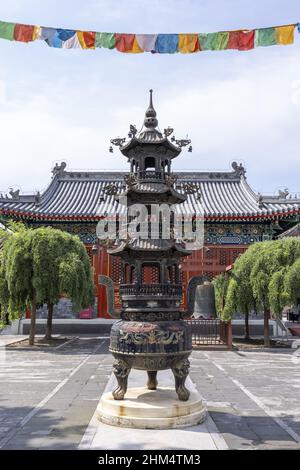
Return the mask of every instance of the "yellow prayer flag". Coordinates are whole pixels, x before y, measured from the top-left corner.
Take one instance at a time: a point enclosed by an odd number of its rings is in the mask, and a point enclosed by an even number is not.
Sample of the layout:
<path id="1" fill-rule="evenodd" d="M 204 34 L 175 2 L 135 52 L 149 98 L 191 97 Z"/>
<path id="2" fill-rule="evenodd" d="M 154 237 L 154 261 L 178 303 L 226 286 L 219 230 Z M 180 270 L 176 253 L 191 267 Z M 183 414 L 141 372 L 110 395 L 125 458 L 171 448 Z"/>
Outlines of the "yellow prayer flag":
<path id="1" fill-rule="evenodd" d="M 290 26 L 286 26 L 276 27 L 276 34 L 277 44 L 286 45 L 293 44 L 294 42 L 294 33 L 295 25 L 288 25 Z"/>
<path id="2" fill-rule="evenodd" d="M 87 47 L 85 42 L 84 35 L 83 31 L 77 31 L 77 36 L 80 44 L 83 50 L 84 49 L 88 49 L 88 47 Z"/>
<path id="3" fill-rule="evenodd" d="M 178 37 L 178 51 L 181 53 L 191 53 L 195 52 L 199 50 L 198 43 L 198 35 L 196 34 L 179 34 Z"/>
<path id="4" fill-rule="evenodd" d="M 130 52 L 133 53 L 142 53 L 144 52 L 140 47 L 138 43 L 137 38 L 135 37 L 132 49 Z"/>
<path id="5" fill-rule="evenodd" d="M 33 36 L 32 40 L 35 41 L 35 40 L 39 40 L 41 36 L 41 27 L 39 26 L 34 26 Z"/>

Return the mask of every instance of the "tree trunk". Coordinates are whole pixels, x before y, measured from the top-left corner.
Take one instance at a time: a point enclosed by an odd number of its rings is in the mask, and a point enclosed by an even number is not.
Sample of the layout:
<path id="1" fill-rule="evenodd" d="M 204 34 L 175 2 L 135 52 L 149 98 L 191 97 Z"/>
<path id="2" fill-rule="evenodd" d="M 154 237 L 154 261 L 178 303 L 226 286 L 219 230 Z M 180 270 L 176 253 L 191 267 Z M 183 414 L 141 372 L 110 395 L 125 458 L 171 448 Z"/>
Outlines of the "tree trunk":
<path id="1" fill-rule="evenodd" d="M 269 311 L 268 309 L 264 309 L 264 346 L 266 347 L 270 347 L 270 343 L 269 328 Z"/>
<path id="2" fill-rule="evenodd" d="M 53 307 L 54 307 L 52 303 L 48 303 L 48 311 L 47 322 L 45 338 L 46 340 L 50 340 L 52 337 L 52 327 L 53 311 Z"/>
<path id="3" fill-rule="evenodd" d="M 5 325 L 7 325 L 7 326 L 11 324 L 9 316 L 9 314 L 6 310 L 5 317 Z"/>
<path id="4" fill-rule="evenodd" d="M 250 335 L 249 322 L 249 311 L 247 310 L 245 314 L 245 339 L 248 340 L 250 339 Z"/>
<path id="5" fill-rule="evenodd" d="M 36 312 L 37 308 L 36 301 L 36 294 L 34 293 L 33 295 L 31 311 L 31 317 L 30 330 L 29 341 L 29 345 L 32 346 L 34 345 L 35 336 L 36 322 Z"/>

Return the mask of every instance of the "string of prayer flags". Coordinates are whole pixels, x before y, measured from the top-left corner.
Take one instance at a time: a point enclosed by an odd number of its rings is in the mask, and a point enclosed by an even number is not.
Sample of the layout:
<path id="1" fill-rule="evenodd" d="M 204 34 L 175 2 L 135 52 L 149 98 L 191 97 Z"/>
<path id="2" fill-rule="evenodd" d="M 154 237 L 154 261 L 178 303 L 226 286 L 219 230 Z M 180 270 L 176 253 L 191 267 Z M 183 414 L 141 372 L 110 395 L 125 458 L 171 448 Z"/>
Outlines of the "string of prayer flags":
<path id="1" fill-rule="evenodd" d="M 68 49 L 94 49 L 99 48 L 114 49 L 123 53 L 139 53 L 148 52 L 160 54 L 171 54 L 178 53 L 187 54 L 204 51 L 223 51 L 227 50 L 248 51 L 260 47 L 279 45 L 289 45 L 294 43 L 294 37 L 295 27 L 300 34 L 300 23 L 272 27 L 247 30 L 224 31 L 208 33 L 148 34 L 101 32 L 86 31 L 39 26 L 0 21 L 0 38 L 12 41 L 27 43 L 38 40 L 44 41 L 49 47 Z"/>

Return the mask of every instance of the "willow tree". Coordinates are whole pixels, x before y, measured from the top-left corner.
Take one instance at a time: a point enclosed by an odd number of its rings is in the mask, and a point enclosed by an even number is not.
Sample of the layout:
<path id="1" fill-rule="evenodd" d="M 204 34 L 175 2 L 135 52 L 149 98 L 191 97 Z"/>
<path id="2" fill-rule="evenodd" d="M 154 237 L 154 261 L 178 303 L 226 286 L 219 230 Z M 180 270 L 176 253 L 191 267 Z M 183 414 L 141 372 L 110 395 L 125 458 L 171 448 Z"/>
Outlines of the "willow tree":
<path id="1" fill-rule="evenodd" d="M 8 307 L 9 299 L 9 294 L 7 282 L 5 276 L 5 256 L 4 247 L 7 240 L 15 233 L 22 232 L 26 230 L 26 226 L 22 222 L 18 222 L 9 220 L 3 220 L 0 226 L 0 298 L 2 301 L 2 303 L 0 299 L 0 311 L 3 322 L 8 326 L 10 319 L 14 319 L 19 317 L 19 312 L 17 311 L 9 313 Z"/>
<path id="2" fill-rule="evenodd" d="M 241 254 L 234 263 L 234 268 L 231 274 L 230 283 L 229 281 L 230 294 L 227 302 L 226 309 L 231 308 L 235 306 L 236 310 L 243 314 L 245 318 L 245 339 L 250 339 L 249 316 L 250 312 L 256 308 L 256 302 L 253 293 L 252 287 L 250 283 L 250 275 L 256 258 L 263 244 L 257 243 L 250 246 L 245 253 Z"/>
<path id="3" fill-rule="evenodd" d="M 31 320 L 29 340 L 29 344 L 34 344 L 37 307 L 47 303 L 48 311 L 46 334 L 46 338 L 51 339 L 53 308 L 62 294 L 71 299 L 75 311 L 87 307 L 94 303 L 94 288 L 91 268 L 87 252 L 79 237 L 48 227 L 46 228 L 31 229 L 13 234 L 5 243 L 3 255 L 4 259 L 3 268 L 9 295 L 8 307 L 10 311 L 17 310 L 23 310 L 30 306 L 31 312 Z"/>
<path id="4" fill-rule="evenodd" d="M 235 262 L 233 272 L 226 274 L 222 274 L 216 277 L 214 282 L 216 297 L 216 304 L 221 318 L 227 320 L 231 318 L 235 312 L 239 312 L 245 315 L 245 338 L 250 339 L 249 324 L 249 312 L 255 308 L 255 301 L 250 283 L 250 276 L 251 270 L 254 264 L 255 257 L 260 248 L 260 244 L 255 244 L 250 246 L 246 252 L 238 257 Z"/>
<path id="5" fill-rule="evenodd" d="M 217 313 L 220 319 L 224 321 L 230 321 L 233 313 L 228 306 L 226 306 L 227 293 L 228 289 L 228 284 L 229 280 L 227 275 L 224 273 L 222 273 L 213 279 L 214 290 L 215 294 L 215 300 Z"/>
<path id="6" fill-rule="evenodd" d="M 263 312 L 264 318 L 264 345 L 269 348 L 270 344 L 269 324 L 271 305 L 270 300 L 270 283 L 273 275 L 281 270 L 283 259 L 283 253 L 279 246 L 274 245 L 275 242 L 268 241 L 259 244 L 261 248 L 255 258 L 253 267 L 250 274 L 250 283 L 252 287 L 254 297 L 258 306 L 259 310 Z"/>
<path id="7" fill-rule="evenodd" d="M 1 323 L 8 325 L 9 323 L 8 311 L 7 306 L 9 302 L 9 294 L 7 282 L 5 277 L 4 264 L 4 259 L 3 246 L 0 252 L 0 305 Z"/>
<path id="8" fill-rule="evenodd" d="M 296 238 L 291 238 L 276 241 L 260 243 L 261 249 L 256 258 L 250 276 L 250 281 L 253 291 L 254 298 L 264 313 L 264 328 L 265 346 L 270 346 L 269 331 L 269 319 L 271 309 L 274 316 L 280 316 L 283 307 L 289 303 L 291 299 L 288 291 L 285 286 L 285 278 L 290 268 L 300 257 L 300 240 Z"/>
<path id="9" fill-rule="evenodd" d="M 285 295 L 289 300 L 291 304 L 297 305 L 299 303 L 300 293 L 300 257 L 286 270 L 283 285 L 284 285 Z M 300 245 L 300 240 L 299 243 Z"/>

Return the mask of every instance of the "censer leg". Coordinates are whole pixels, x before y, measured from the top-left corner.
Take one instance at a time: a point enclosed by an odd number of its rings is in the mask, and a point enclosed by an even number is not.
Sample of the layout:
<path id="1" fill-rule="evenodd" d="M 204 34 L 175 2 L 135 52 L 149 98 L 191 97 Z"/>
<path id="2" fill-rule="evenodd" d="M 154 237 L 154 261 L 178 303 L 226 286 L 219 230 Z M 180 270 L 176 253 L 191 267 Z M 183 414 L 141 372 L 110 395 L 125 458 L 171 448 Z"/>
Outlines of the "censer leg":
<path id="1" fill-rule="evenodd" d="M 118 382 L 118 386 L 112 393 L 115 400 L 123 400 L 126 392 L 127 390 L 128 376 L 130 372 L 131 369 L 127 362 L 121 359 L 116 359 L 114 362 L 113 366 L 113 370 Z"/>
<path id="2" fill-rule="evenodd" d="M 189 372 L 190 363 L 189 363 L 188 359 L 184 359 L 174 364 L 173 368 L 172 366 L 172 371 L 174 375 L 175 379 L 175 387 L 179 400 L 183 401 L 187 401 L 189 398 L 190 393 L 189 391 L 185 386 L 185 382 Z"/>
<path id="3" fill-rule="evenodd" d="M 158 382 L 157 381 L 157 371 L 147 371 L 148 377 L 148 379 L 147 386 L 149 390 L 156 390 Z"/>

